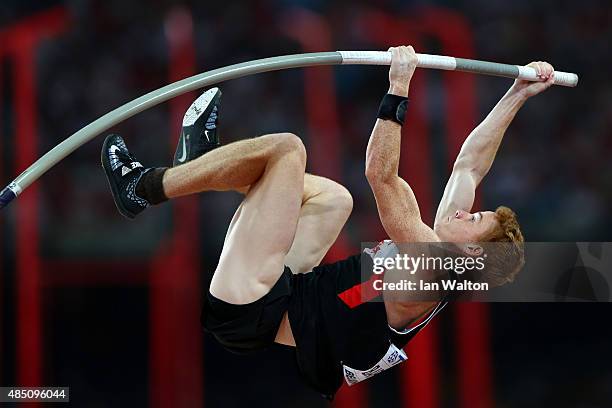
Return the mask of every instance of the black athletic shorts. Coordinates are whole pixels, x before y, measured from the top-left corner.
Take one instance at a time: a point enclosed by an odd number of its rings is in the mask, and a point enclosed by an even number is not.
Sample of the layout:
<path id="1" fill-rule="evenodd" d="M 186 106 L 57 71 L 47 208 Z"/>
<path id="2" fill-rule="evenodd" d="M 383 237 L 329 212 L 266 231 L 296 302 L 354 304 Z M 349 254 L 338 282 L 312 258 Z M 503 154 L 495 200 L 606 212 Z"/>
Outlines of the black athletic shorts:
<path id="1" fill-rule="evenodd" d="M 350 385 L 370 377 L 406 360 L 407 356 L 401 350 L 414 335 L 437 314 L 446 303 L 441 302 L 424 321 L 409 330 L 398 332 L 388 326 L 385 307 L 380 294 L 372 290 L 372 279 L 381 278 L 372 273 L 372 260 L 369 254 L 362 253 L 337 262 L 316 267 L 312 272 L 304 274 L 294 274 L 287 268 L 269 293 L 258 301 L 245 305 L 232 305 L 215 298 L 209 293 L 203 308 L 202 323 L 206 331 L 211 332 L 224 347 L 233 352 L 246 353 L 263 349 L 273 344 L 276 334 L 284 313 L 288 311 L 290 325 L 296 344 L 296 357 L 299 371 L 303 379 L 318 392 L 331 399 L 345 380 Z M 362 261 L 368 273 L 361 274 Z"/>
<path id="2" fill-rule="evenodd" d="M 230 304 L 214 297 L 209 290 L 204 301 L 201 317 L 201 323 L 205 331 L 211 333 L 227 350 L 239 354 L 247 354 L 262 350 L 273 344 L 280 324 L 284 314 L 288 309 L 291 290 L 291 280 L 293 275 L 287 266 L 284 271 L 270 292 L 258 300 L 249 304 L 239 305 Z"/>

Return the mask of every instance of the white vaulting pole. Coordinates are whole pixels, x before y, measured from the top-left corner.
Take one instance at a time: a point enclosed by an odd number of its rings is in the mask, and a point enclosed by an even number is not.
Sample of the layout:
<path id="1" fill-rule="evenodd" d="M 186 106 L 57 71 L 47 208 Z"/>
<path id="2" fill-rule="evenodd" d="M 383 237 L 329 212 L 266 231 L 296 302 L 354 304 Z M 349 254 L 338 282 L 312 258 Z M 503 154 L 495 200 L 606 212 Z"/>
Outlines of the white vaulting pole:
<path id="1" fill-rule="evenodd" d="M 424 68 L 461 71 L 479 74 L 505 77 L 510 78 L 517 78 L 532 81 L 542 81 L 537 76 L 536 70 L 530 67 L 459 58 L 445 56 L 426 54 L 417 54 L 419 68 Z M 390 65 L 391 61 L 391 53 L 378 51 L 338 51 L 342 56 L 342 64 L 385 65 Z M 575 87 L 578 82 L 578 76 L 573 73 L 555 71 L 554 76 L 554 84 L 569 87 Z"/>
<path id="2" fill-rule="evenodd" d="M 380 51 L 337 51 L 333 52 L 309 53 L 281 56 L 261 59 L 232 65 L 205 72 L 176 82 L 148 93 L 107 113 L 70 136 L 36 161 L 0 192 L 0 210 L 16 198 L 19 194 L 51 168 L 79 147 L 121 122 L 143 111 L 175 97 L 194 90 L 211 86 L 218 83 L 254 74 L 292 68 L 325 65 L 391 65 L 391 53 Z M 540 81 L 534 69 L 529 67 L 426 54 L 417 54 L 419 68 L 452 70 L 536 81 Z M 578 84 L 578 75 L 571 73 L 555 71 L 554 84 L 573 87 Z"/>

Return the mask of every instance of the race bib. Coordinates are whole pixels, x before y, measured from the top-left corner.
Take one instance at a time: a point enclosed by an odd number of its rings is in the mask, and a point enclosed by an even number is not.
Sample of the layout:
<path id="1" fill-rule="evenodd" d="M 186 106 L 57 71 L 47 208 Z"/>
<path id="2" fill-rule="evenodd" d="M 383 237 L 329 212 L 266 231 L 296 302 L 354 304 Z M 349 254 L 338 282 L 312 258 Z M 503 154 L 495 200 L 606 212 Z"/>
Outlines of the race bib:
<path id="1" fill-rule="evenodd" d="M 398 348 L 393 344 L 391 343 L 388 350 L 381 360 L 372 367 L 366 370 L 359 370 L 351 368 L 345 365 L 343 367 L 344 376 L 346 383 L 350 386 L 367 379 L 400 363 L 407 360 L 407 356 L 403 350 Z"/>
<path id="2" fill-rule="evenodd" d="M 376 245 L 372 248 L 365 248 L 363 252 L 369 255 L 372 259 L 381 258 L 388 258 L 393 257 L 399 253 L 398 248 L 392 240 L 383 240 Z"/>

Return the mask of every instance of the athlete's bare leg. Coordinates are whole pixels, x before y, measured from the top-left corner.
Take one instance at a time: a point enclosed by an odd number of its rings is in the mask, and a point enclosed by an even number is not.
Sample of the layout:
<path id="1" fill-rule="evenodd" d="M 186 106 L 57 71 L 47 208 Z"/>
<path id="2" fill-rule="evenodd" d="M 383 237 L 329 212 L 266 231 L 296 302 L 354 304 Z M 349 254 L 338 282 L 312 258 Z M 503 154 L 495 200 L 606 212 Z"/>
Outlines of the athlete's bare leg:
<path id="1" fill-rule="evenodd" d="M 207 190 L 228 190 L 250 185 L 249 190 L 231 222 L 217 269 L 211 282 L 210 291 L 213 296 L 232 304 L 244 304 L 252 302 L 266 295 L 284 271 L 284 260 L 292 245 L 296 230 L 302 202 L 306 154 L 301 140 L 296 136 L 289 134 L 263 136 L 226 145 L 186 164 L 168 170 L 164 179 L 164 191 L 169 198 Z"/>
<path id="2" fill-rule="evenodd" d="M 164 175 L 163 184 L 165 194 L 169 199 L 210 190 L 222 191 L 231 190 L 238 190 L 242 187 L 253 185 L 259 180 L 269 167 L 272 158 L 276 159 L 288 152 L 295 153 L 296 147 L 301 145 L 301 140 L 296 136 L 289 134 L 272 134 L 244 140 L 225 145 L 187 163 L 167 170 Z"/>
<path id="3" fill-rule="evenodd" d="M 302 203 L 306 154 L 301 140 L 293 134 L 274 134 L 240 141 L 220 147 L 187 163 L 167 170 L 163 178 L 163 189 L 168 199 L 209 190 L 237 190 L 245 186 L 251 186 L 230 225 L 219 262 L 210 287 L 211 294 L 221 300 L 234 304 L 244 304 L 252 302 L 266 295 L 284 271 L 284 258 L 292 246 Z"/>
<path id="4" fill-rule="evenodd" d="M 304 189 L 298 225 L 293 244 L 285 259 L 285 265 L 289 266 L 293 273 L 307 273 L 319 264 L 337 238 L 352 210 L 353 204 L 352 197 L 347 189 L 340 184 L 327 178 L 306 173 L 304 177 Z M 249 187 L 244 187 L 236 190 L 244 195 L 248 192 Z"/>
<path id="5" fill-rule="evenodd" d="M 306 174 L 304 182 L 304 197 L 295 238 L 292 247 L 285 259 L 285 263 L 295 273 L 302 273 L 309 272 L 319 264 L 337 238 L 352 210 L 352 198 L 349 192 L 341 185 L 331 180 L 322 177 Z M 286 312 L 278 330 L 275 342 L 295 347 L 295 343 Z"/>
<path id="6" fill-rule="evenodd" d="M 236 247 L 237 234 L 241 236 L 240 225 L 245 223 L 245 208 L 248 201 L 254 202 L 252 196 L 259 187 L 251 182 L 262 170 L 261 156 L 267 157 L 268 147 L 252 145 L 257 139 L 253 139 L 244 143 L 234 143 L 215 150 L 196 160 L 169 170 L 164 177 L 164 189 L 167 197 L 176 197 L 209 189 L 222 190 L 237 190 L 247 194 L 245 201 L 238 209 L 229 227 L 219 266 L 213 278 L 210 290 L 214 296 L 230 303 L 240 304 L 255 300 L 266 294 L 282 272 L 284 264 L 289 266 L 294 273 L 308 272 L 318 265 L 334 242 L 352 210 L 352 199 L 348 191 L 341 185 L 325 178 L 308 174 L 304 178 L 299 218 L 293 241 L 282 263 L 274 266 L 257 265 L 262 274 L 252 274 L 257 260 L 247 255 L 238 258 L 245 258 L 248 263 L 231 261 L 230 257 L 235 257 L 234 252 L 246 252 L 239 248 L 233 250 L 229 247 Z M 274 271 L 272 278 L 262 287 L 261 282 L 254 283 L 261 288 L 254 293 L 240 294 L 245 289 L 253 286 L 249 284 L 245 285 L 244 275 L 257 276 L 266 275 L 269 270 Z M 294 344 L 286 313 L 275 341 L 285 344 Z M 255 236 L 252 240 L 244 237 L 245 249 L 249 247 L 249 242 L 258 241 L 264 236 L 255 231 Z M 236 158 L 240 162 L 239 169 L 230 168 L 227 161 Z"/>
<path id="7" fill-rule="evenodd" d="M 290 267 L 293 273 L 302 273 L 309 272 L 319 264 L 337 238 L 352 210 L 352 197 L 346 188 L 339 184 L 326 178 L 309 174 L 306 174 L 304 181 L 304 192 L 298 225 L 293 244 L 285 259 L 285 264 Z"/>
<path id="8" fill-rule="evenodd" d="M 337 238 L 352 210 L 353 200 L 347 189 L 338 183 L 326 178 L 306 173 L 304 177 L 304 189 L 298 225 L 292 247 L 285 258 L 285 265 L 289 266 L 293 273 L 307 273 L 319 264 Z M 275 340 L 277 343 L 295 346 L 294 341 L 288 320 L 287 313 L 285 313 Z M 249 186 L 238 189 L 237 191 L 244 194 L 249 190 Z"/>

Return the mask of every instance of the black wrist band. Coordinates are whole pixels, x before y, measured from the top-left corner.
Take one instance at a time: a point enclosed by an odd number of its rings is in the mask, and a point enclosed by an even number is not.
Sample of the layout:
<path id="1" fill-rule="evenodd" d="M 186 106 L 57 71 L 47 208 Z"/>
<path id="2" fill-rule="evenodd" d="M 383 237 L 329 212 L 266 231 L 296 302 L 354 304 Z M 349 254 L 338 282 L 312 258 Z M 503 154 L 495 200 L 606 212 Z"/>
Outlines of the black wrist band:
<path id="1" fill-rule="evenodd" d="M 409 98 L 391 94 L 386 94 L 383 98 L 380 104 L 377 118 L 385 120 L 391 120 L 403 126 Z"/>

